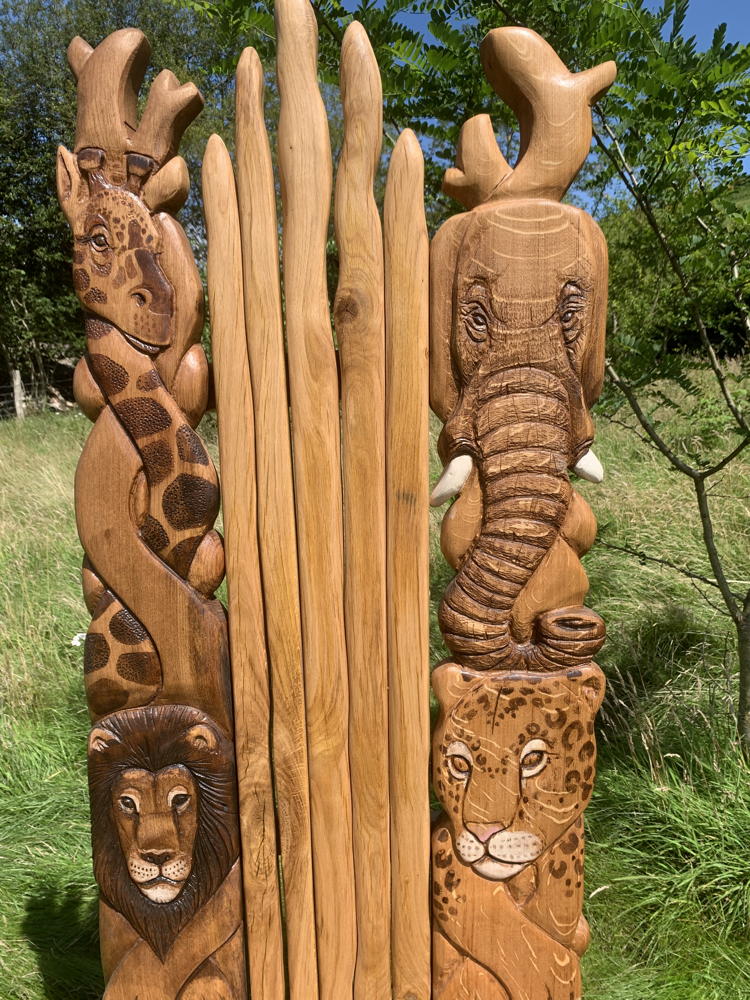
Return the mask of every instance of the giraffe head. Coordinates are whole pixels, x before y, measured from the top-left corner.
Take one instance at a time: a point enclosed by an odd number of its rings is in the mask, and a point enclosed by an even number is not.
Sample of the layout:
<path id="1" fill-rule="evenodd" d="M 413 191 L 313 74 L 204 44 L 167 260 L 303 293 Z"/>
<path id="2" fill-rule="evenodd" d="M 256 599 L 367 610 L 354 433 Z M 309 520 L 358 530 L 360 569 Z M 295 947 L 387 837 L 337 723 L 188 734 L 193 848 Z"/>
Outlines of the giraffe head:
<path id="1" fill-rule="evenodd" d="M 58 196 L 74 236 L 73 281 L 76 292 L 84 308 L 117 326 L 124 333 L 149 348 L 162 348 L 169 343 L 174 303 L 174 291 L 159 262 L 163 239 L 158 222 L 140 196 L 126 187 L 111 184 L 97 164 L 92 170 L 82 154 L 77 157 L 61 147 L 58 154 Z M 102 151 L 86 150 L 89 164 L 94 154 Z"/>
<path id="2" fill-rule="evenodd" d="M 137 346 L 152 354 L 170 344 L 175 296 L 174 287 L 159 261 L 166 242 L 159 212 L 176 210 L 184 202 L 189 184 L 186 165 L 176 152 L 182 132 L 202 106 L 202 98 L 192 83 L 180 86 L 173 74 L 165 69 L 154 81 L 137 128 L 137 95 L 148 61 L 149 45 L 142 33 L 132 28 L 110 34 L 95 50 L 79 37 L 69 45 L 68 59 L 78 82 L 78 113 L 74 151 L 59 147 L 57 165 L 58 198 L 74 235 L 73 282 L 84 308 L 119 328 Z"/>

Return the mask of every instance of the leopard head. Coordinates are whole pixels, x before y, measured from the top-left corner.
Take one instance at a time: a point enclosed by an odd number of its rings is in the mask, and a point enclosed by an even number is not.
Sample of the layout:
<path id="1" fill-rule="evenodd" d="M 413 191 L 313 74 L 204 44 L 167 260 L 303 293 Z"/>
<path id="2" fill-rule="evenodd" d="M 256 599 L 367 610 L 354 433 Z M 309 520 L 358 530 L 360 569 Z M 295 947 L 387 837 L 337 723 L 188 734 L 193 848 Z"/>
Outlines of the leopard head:
<path id="1" fill-rule="evenodd" d="M 604 676 L 595 664 L 548 674 L 469 671 L 454 663 L 444 663 L 433 672 L 433 686 L 441 708 L 433 739 L 433 786 L 450 822 L 455 850 L 462 862 L 487 879 L 498 881 L 509 879 L 537 860 L 582 815 L 591 795 L 595 770 L 594 717 L 604 695 Z"/>

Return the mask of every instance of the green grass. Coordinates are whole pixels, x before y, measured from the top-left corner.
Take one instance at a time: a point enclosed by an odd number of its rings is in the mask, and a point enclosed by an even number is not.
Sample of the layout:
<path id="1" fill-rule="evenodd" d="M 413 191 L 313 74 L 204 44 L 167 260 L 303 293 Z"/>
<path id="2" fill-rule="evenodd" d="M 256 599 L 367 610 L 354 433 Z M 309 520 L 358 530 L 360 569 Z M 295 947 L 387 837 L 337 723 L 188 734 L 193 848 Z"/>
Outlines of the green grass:
<path id="1" fill-rule="evenodd" d="M 587 1000 L 741 1000 L 750 996 L 750 776 L 736 748 L 731 717 L 735 687 L 732 631 L 726 618 L 676 573 L 598 545 L 585 559 L 592 586 L 590 603 L 606 618 L 610 635 L 601 660 L 610 682 L 600 722 L 600 774 L 588 816 L 587 908 L 594 939 L 584 962 Z M 96 896 L 90 862 L 84 750 L 88 724 L 80 666 L 81 652 L 71 641 L 88 626 L 78 578 L 81 556 L 73 518 L 72 489 L 75 461 L 91 425 L 82 416 L 41 415 L 0 424 L 3 483 L 0 501 L 0 1000 L 87 1000 L 102 994 L 96 938 Z M 632 545 L 707 573 L 690 487 L 672 473 L 627 430 L 600 419 L 596 448 L 608 475 L 602 487 L 580 486 L 598 515 L 603 542 Z M 750 469 L 747 464 L 728 469 L 713 493 L 718 541 L 734 580 L 749 576 L 750 544 L 747 527 Z M 451 575 L 441 558 L 436 534 L 441 514 L 433 514 L 433 608 Z M 431 636 L 434 659 L 444 652 L 434 621 Z"/>

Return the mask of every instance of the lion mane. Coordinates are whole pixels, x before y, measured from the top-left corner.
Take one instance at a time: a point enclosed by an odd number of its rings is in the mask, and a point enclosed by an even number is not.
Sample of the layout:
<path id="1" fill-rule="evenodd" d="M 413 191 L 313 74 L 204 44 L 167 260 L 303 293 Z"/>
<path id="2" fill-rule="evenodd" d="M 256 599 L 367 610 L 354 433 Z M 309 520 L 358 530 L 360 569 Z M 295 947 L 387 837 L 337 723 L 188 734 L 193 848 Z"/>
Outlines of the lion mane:
<path id="1" fill-rule="evenodd" d="M 208 716 L 196 709 L 178 705 L 160 705 L 124 710 L 99 720 L 96 728 L 107 735 L 89 753 L 89 775 L 94 873 L 104 901 L 123 916 L 163 962 L 182 929 L 220 887 L 239 855 L 238 818 L 234 757 L 231 743 Z M 131 879 L 121 847 L 113 812 L 112 785 L 121 772 L 135 768 L 156 772 L 172 765 L 183 765 L 193 774 L 198 790 L 198 817 L 191 871 L 180 894 L 170 903 L 156 903 L 145 897 Z M 208 727 L 214 737 L 214 747 L 197 745 L 187 739 L 187 732 L 197 725 Z"/>

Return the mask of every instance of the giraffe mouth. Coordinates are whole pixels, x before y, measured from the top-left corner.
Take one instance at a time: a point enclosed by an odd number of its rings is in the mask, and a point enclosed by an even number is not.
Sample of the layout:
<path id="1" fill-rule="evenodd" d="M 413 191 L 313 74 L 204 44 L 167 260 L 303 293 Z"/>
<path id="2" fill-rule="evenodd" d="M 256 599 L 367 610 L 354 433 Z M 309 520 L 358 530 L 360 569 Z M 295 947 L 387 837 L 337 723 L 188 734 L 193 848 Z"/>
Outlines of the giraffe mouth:
<path id="1" fill-rule="evenodd" d="M 162 348 L 158 345 L 148 344 L 133 335 L 123 331 L 123 334 L 127 341 L 140 352 L 145 353 L 151 356 L 157 355 Z"/>

